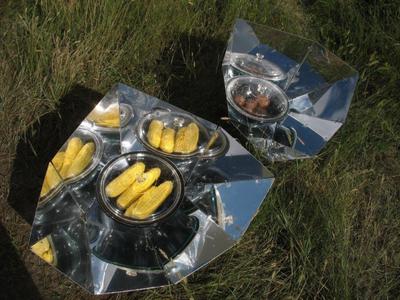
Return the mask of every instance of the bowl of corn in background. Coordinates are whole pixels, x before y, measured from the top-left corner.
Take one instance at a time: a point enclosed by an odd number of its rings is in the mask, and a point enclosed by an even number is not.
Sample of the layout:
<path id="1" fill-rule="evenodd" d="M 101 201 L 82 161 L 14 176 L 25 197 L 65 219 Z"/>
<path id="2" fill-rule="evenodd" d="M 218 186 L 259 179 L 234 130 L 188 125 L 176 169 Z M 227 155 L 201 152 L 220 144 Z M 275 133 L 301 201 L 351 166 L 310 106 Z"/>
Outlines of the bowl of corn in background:
<path id="1" fill-rule="evenodd" d="M 134 117 L 134 112 L 133 108 L 129 105 L 125 104 L 120 104 L 114 103 L 106 107 L 102 107 L 98 105 L 95 108 L 87 117 L 86 119 L 96 131 L 107 132 L 111 132 L 118 131 L 121 127 L 125 127 L 128 123 L 130 119 Z"/>
<path id="2" fill-rule="evenodd" d="M 207 144 L 210 138 L 210 134 L 205 127 L 192 116 L 188 114 L 156 109 L 152 112 L 145 115 L 139 122 L 137 128 L 137 136 L 146 148 L 162 156 L 177 159 L 186 159 L 201 155 L 206 150 Z M 183 129 L 190 130 L 192 134 L 190 138 L 186 140 L 180 139 L 180 134 Z"/>
<path id="3" fill-rule="evenodd" d="M 103 144 L 101 138 L 94 132 L 84 128 L 78 128 L 56 154 L 52 160 L 48 167 L 43 185 L 50 179 L 51 183 L 46 193 L 44 192 L 42 187 L 41 197 L 38 205 L 40 206 L 46 203 L 61 191 L 66 184 L 79 183 L 79 187 L 85 185 L 90 179 L 91 175 L 99 164 L 103 151 Z M 67 158 L 65 154 L 67 152 L 74 152 L 74 157 Z M 78 159 L 81 161 L 76 161 Z"/>
<path id="4" fill-rule="evenodd" d="M 103 169 L 98 177 L 97 186 L 98 201 L 101 206 L 110 217 L 117 221 L 127 225 L 146 225 L 155 223 L 160 221 L 172 214 L 178 207 L 183 199 L 184 191 L 183 178 L 179 170 L 175 167 L 173 163 L 166 159 L 147 152 L 132 152 L 123 154 L 110 161 Z M 136 217 L 127 213 L 134 203 L 138 203 L 147 192 L 151 189 L 160 187 L 167 183 L 172 185 L 172 189 L 168 195 L 153 212 L 149 213 L 147 217 Z M 130 177 L 134 177 L 138 178 L 147 173 L 153 176 L 149 186 L 142 188 L 142 185 L 146 182 L 125 182 L 125 187 L 119 186 L 119 191 L 109 189 L 117 179 L 122 177 L 124 173 L 128 175 L 127 173 L 131 172 Z M 135 187 L 141 190 L 133 201 L 121 202 L 125 195 L 135 191 Z M 146 200 L 149 205 L 154 201 L 158 201 L 159 194 L 157 192 Z M 139 164 L 144 165 L 139 172 L 135 171 Z"/>

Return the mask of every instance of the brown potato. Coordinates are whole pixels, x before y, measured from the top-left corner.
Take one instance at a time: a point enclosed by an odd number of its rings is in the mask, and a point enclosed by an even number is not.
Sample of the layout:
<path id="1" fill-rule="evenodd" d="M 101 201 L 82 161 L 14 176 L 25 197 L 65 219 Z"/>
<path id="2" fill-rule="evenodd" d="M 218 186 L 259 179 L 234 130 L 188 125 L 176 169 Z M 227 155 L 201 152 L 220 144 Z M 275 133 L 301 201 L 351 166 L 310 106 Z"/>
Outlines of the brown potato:
<path id="1" fill-rule="evenodd" d="M 271 102 L 268 96 L 260 94 L 261 95 L 256 96 L 255 100 L 258 102 L 258 106 L 263 109 L 269 108 L 267 107 L 269 106 Z"/>
<path id="2" fill-rule="evenodd" d="M 247 111 L 251 113 L 254 113 L 258 105 L 258 102 L 254 100 L 248 100 L 245 105 L 246 112 Z"/>
<path id="3" fill-rule="evenodd" d="M 241 95 L 237 95 L 234 97 L 234 101 L 240 106 L 243 107 L 246 103 L 246 102 L 245 98 Z"/>

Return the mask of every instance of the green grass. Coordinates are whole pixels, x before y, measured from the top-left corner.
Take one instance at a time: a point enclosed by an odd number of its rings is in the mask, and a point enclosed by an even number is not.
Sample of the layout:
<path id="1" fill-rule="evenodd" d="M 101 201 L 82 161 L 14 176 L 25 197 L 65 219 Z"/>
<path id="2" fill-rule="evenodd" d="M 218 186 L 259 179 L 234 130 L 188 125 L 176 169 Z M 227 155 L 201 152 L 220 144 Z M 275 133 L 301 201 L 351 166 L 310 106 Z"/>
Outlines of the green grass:
<path id="1" fill-rule="evenodd" d="M 318 157 L 312 160 L 267 164 L 277 178 L 273 189 L 241 243 L 199 272 L 188 278 L 188 282 L 165 288 L 114 297 L 119 299 L 132 298 L 148 299 L 171 298 L 213 299 L 304 298 L 396 298 L 400 296 L 400 157 L 399 86 L 400 74 L 400 5 L 394 2 L 367 4 L 363 1 L 308 1 L 306 5 L 292 1 L 120 1 L 7 1 L 0 5 L 0 174 L 1 222 L 6 229 L 15 248 L 44 298 L 90 298 L 86 293 L 42 263 L 26 249 L 30 227 L 7 203 L 10 176 L 17 145 L 26 130 L 42 116 L 57 109 L 61 97 L 77 84 L 105 93 L 115 82 L 123 82 L 207 116 L 195 102 L 203 97 L 215 97 L 216 106 L 224 107 L 223 88 L 219 66 L 229 32 L 235 18 L 239 17 L 316 39 L 361 72 L 360 79 L 346 124 Z"/>

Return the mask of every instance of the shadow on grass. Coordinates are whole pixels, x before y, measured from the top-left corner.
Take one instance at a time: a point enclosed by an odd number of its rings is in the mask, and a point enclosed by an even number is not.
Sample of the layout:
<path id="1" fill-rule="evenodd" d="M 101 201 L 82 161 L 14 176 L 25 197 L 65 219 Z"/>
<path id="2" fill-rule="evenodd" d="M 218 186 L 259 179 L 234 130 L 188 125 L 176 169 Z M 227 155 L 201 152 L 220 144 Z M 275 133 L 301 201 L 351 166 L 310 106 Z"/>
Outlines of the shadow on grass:
<path id="1" fill-rule="evenodd" d="M 1 296 L 2 299 L 40 299 L 40 295 L 33 281 L 18 254 L 17 250 L 14 246 L 4 227 L 0 223 L 0 258 L 1 262 L 0 273 L 1 282 L 0 286 L 2 291 Z"/>
<path id="2" fill-rule="evenodd" d="M 89 113 L 102 97 L 103 95 L 97 92 L 78 85 L 70 89 L 72 90 L 59 100 L 59 107 L 57 111 L 46 114 L 41 118 L 28 130 L 22 136 L 18 144 L 10 181 L 10 190 L 8 202 L 30 225 L 33 221 L 36 205 L 38 200 L 42 182 L 47 168 L 47 164 L 54 155 L 85 117 Z"/>
<path id="3" fill-rule="evenodd" d="M 238 138 L 239 134 L 228 122 L 221 120 L 221 117 L 226 117 L 228 113 L 227 108 L 223 76 L 221 66 L 226 46 L 226 40 L 212 39 L 206 37 L 186 34 L 182 34 L 172 45 L 168 45 L 163 52 L 158 65 L 159 67 L 158 73 L 159 81 L 164 83 L 162 89 L 167 99 L 170 103 L 221 126 L 234 136 Z"/>
<path id="4" fill-rule="evenodd" d="M 159 73 L 160 79 L 159 81 L 165 83 L 163 87 L 163 92 L 167 95 L 169 102 L 196 115 L 218 124 L 224 125 L 220 118 L 227 115 L 225 100 L 224 83 L 221 68 L 221 63 L 224 53 L 225 45 L 222 41 L 189 35 L 181 35 L 179 39 L 172 45 L 167 46 L 162 54 L 160 63 L 161 69 Z"/>

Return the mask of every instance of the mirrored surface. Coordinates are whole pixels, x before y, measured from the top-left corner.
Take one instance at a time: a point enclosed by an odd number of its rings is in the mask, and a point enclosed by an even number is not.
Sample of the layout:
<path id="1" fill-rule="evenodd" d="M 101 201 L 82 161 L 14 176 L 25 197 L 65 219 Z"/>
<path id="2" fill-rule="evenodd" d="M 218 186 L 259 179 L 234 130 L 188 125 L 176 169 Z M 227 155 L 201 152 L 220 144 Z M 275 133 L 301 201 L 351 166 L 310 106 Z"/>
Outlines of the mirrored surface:
<path id="1" fill-rule="evenodd" d="M 151 288 L 176 283 L 205 265 L 234 245 L 245 232 L 266 196 L 273 182 L 273 175 L 242 146 L 223 129 L 212 123 L 123 84 L 116 84 L 70 137 L 50 164 L 50 173 L 45 176 L 43 193 L 37 209 L 32 231 L 31 242 L 35 253 L 93 294 L 103 294 Z M 154 206 L 147 219 L 126 222 L 125 209 L 118 200 L 124 193 L 133 209 L 152 188 L 156 189 L 163 181 L 173 181 L 172 190 L 158 206 Z M 165 153 L 148 142 L 149 121 L 156 118 L 164 128 L 173 129 L 177 132 L 184 127 L 182 138 L 185 153 Z M 160 175 L 147 185 L 145 172 L 154 168 L 160 168 Z M 137 174 L 128 172 L 138 161 L 148 165 Z M 106 188 L 116 178 L 118 183 L 111 192 Z M 148 201 L 156 201 L 156 194 L 148 194 L 153 196 Z M 137 175 L 122 176 L 126 172 Z M 197 124 L 187 131 L 191 123 Z M 172 143 L 179 143 L 176 136 Z"/>
<path id="2" fill-rule="evenodd" d="M 255 146 L 260 153 L 270 160 L 284 160 L 309 157 L 318 154 L 327 142 L 343 124 L 346 118 L 358 78 L 358 72 L 321 45 L 311 40 L 266 26 L 256 24 L 239 19 L 235 23 L 229 40 L 222 65 L 223 69 L 230 121 L 246 139 Z M 271 89 L 271 85 L 276 90 L 281 91 L 289 100 L 289 110 L 278 120 L 271 118 L 269 111 L 274 111 L 275 96 L 264 93 L 260 95 L 253 91 L 251 97 L 237 89 L 232 83 L 240 81 L 242 86 L 251 86 L 256 79 L 258 83 L 258 90 Z M 269 82 L 263 84 L 263 80 Z"/>

